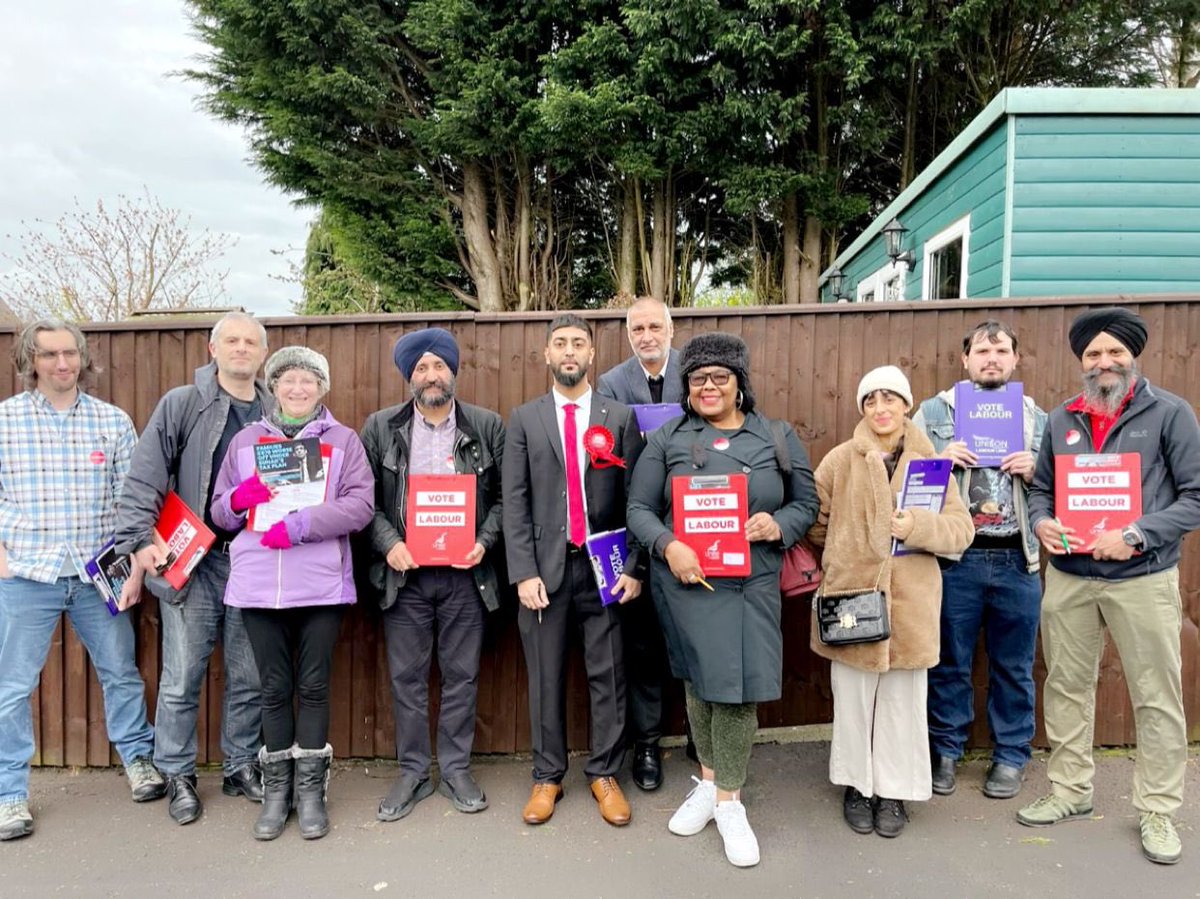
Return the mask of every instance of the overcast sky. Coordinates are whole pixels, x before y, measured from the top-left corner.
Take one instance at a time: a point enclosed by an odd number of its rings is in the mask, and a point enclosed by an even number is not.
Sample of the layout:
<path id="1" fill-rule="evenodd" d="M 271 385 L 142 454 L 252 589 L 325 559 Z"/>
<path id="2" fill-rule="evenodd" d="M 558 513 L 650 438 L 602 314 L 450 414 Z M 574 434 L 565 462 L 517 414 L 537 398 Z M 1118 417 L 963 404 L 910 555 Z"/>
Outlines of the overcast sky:
<path id="1" fill-rule="evenodd" d="M 163 204 L 191 216 L 193 228 L 232 235 L 238 243 L 227 255 L 229 302 L 260 314 L 288 314 L 300 288 L 271 278 L 288 273 L 287 259 L 300 263 L 300 252 L 281 257 L 271 252 L 303 247 L 312 212 L 293 206 L 288 196 L 267 184 L 247 160 L 248 145 L 240 130 L 217 122 L 196 107 L 196 86 L 170 74 L 191 64 L 204 47 L 191 35 L 182 3 L 178 0 L 36 0 L 11 11 L 0 30 L 0 254 L 18 255 L 22 221 L 54 220 L 72 208 L 74 197 L 85 207 L 146 189 Z"/>

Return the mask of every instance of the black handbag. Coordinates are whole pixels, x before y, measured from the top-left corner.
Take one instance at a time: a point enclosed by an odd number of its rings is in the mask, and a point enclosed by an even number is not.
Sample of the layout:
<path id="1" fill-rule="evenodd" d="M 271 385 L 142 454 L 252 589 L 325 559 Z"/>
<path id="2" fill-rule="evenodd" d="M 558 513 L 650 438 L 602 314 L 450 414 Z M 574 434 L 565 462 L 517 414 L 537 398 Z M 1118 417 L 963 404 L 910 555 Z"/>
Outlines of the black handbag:
<path id="1" fill-rule="evenodd" d="M 890 626 L 886 596 L 879 586 L 883 571 L 882 565 L 875 586 L 871 590 L 829 595 L 822 589 L 814 598 L 819 639 L 823 644 L 832 646 L 876 642 L 888 639 L 890 635 Z"/>

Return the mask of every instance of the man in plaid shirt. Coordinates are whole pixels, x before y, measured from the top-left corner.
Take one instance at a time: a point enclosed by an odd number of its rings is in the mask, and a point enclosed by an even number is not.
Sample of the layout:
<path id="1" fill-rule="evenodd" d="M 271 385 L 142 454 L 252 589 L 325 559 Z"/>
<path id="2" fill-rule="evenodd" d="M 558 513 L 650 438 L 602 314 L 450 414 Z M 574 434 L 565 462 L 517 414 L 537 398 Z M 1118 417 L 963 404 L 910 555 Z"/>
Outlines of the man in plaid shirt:
<path id="1" fill-rule="evenodd" d="M 166 783 L 152 763 L 153 732 L 147 718 L 144 686 L 135 663 L 134 629 L 127 615 L 111 616 L 99 593 L 83 575 L 83 565 L 101 549 L 114 530 L 115 508 L 137 439 L 131 420 L 123 411 L 83 393 L 84 379 L 93 372 L 86 342 L 77 326 L 47 318 L 25 328 L 14 347 L 14 359 L 27 389 L 0 404 L 0 841 L 30 835 L 33 823 L 28 804 L 29 770 L 35 744 L 30 700 L 47 657 L 56 624 L 65 611 L 92 660 L 103 690 L 108 733 L 123 761 L 135 802 L 162 798 Z M 119 597 L 122 610 L 138 601 L 143 577 L 136 564 Z"/>

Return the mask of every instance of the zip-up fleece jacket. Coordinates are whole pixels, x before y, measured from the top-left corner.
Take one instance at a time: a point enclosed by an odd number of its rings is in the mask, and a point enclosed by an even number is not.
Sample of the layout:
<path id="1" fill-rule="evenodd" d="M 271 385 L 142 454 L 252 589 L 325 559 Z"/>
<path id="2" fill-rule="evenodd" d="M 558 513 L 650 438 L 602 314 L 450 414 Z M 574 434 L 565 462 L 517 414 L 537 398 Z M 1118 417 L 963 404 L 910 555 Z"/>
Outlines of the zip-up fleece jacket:
<path id="1" fill-rule="evenodd" d="M 247 514 L 234 512 L 230 505 L 234 488 L 255 473 L 254 446 L 263 438 L 286 439 L 266 418 L 241 430 L 232 441 L 217 479 L 211 511 L 213 521 L 226 530 L 240 531 L 230 546 L 230 572 L 224 600 L 227 605 L 243 608 L 271 609 L 356 603 L 349 535 L 367 526 L 373 515 L 374 479 L 361 441 L 355 432 L 337 422 L 326 408 L 294 438 L 316 437 L 333 448 L 328 470 L 326 502 L 288 515 L 284 520 L 292 546 L 282 551 L 261 546 L 262 533 L 246 530 Z"/>
<path id="2" fill-rule="evenodd" d="M 132 553 L 148 545 L 168 490 L 174 489 L 189 508 L 202 516 L 210 482 L 216 473 L 212 469 L 212 458 L 226 425 L 230 406 L 229 395 L 220 390 L 215 362 L 195 369 L 194 383 L 169 390 L 158 403 L 137 445 L 118 505 L 115 538 L 117 551 L 122 554 Z M 184 602 L 192 581 L 188 581 L 177 591 L 162 577 L 148 574 L 145 584 L 157 598 L 175 603 Z M 274 407 L 274 400 L 262 380 L 255 380 L 255 390 L 265 415 Z"/>
<path id="3" fill-rule="evenodd" d="M 387 554 L 395 544 L 405 539 L 407 496 L 414 403 L 410 401 L 381 410 L 368 417 L 361 434 L 376 482 L 375 514 L 367 531 L 373 551 L 369 572 L 370 583 L 377 592 L 380 607 L 385 610 L 394 605 L 399 590 L 406 586 L 407 572 L 394 571 L 386 562 Z M 455 473 L 476 475 L 476 541 L 486 549 L 483 560 L 471 570 L 481 600 L 490 612 L 500 607 L 499 578 L 496 571 L 497 547 L 502 537 L 502 500 L 500 483 L 505 433 L 503 419 L 494 412 L 455 399 L 456 432 L 453 449 Z"/>
<path id="4" fill-rule="evenodd" d="M 1068 454 L 1113 453 L 1137 453 L 1141 456 L 1142 516 L 1134 524 L 1144 537 L 1143 550 L 1126 561 L 1099 561 L 1089 554 L 1051 555 L 1049 563 L 1062 572 L 1082 577 L 1114 580 L 1127 579 L 1166 570 L 1178 565 L 1183 535 L 1200 527 L 1200 426 L 1190 403 L 1139 377 L 1132 397 L 1100 447 L 1094 445 L 1089 414 L 1068 409 L 1078 396 L 1051 410 L 1029 497 L 1031 527 L 1036 528 L 1041 521 L 1055 516 L 1055 456 Z"/>

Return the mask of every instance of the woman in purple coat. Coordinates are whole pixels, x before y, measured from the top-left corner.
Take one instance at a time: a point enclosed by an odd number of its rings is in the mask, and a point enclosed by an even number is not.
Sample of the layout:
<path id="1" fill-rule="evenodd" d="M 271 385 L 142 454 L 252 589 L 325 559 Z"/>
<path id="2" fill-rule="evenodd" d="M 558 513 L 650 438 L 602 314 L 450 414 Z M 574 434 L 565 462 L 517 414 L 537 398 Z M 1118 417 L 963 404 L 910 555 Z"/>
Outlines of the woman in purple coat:
<path id="1" fill-rule="evenodd" d="M 214 488 L 211 512 L 214 523 L 238 534 L 230 546 L 230 571 L 224 603 L 240 608 L 261 678 L 264 745 L 260 753 L 264 787 L 263 807 L 253 832 L 256 839 L 271 840 L 281 834 L 292 806 L 293 786 L 301 837 L 308 839 L 322 838 L 330 829 L 325 800 L 332 749 L 328 742 L 330 670 L 343 610 L 356 601 L 349 536 L 371 522 L 374 506 L 374 480 L 365 451 L 356 432 L 340 424 L 320 402 L 329 389 L 329 365 L 324 356 L 303 346 L 282 347 L 265 362 L 267 383 L 277 402 L 276 411 L 239 431 L 230 444 Z M 324 464 L 325 501 L 286 514 L 273 523 L 272 490 L 260 477 L 255 447 L 263 442 L 318 438 Z M 248 516 L 256 506 L 256 529 L 247 528 Z M 289 455 L 304 470 L 307 462 L 298 452 Z"/>

